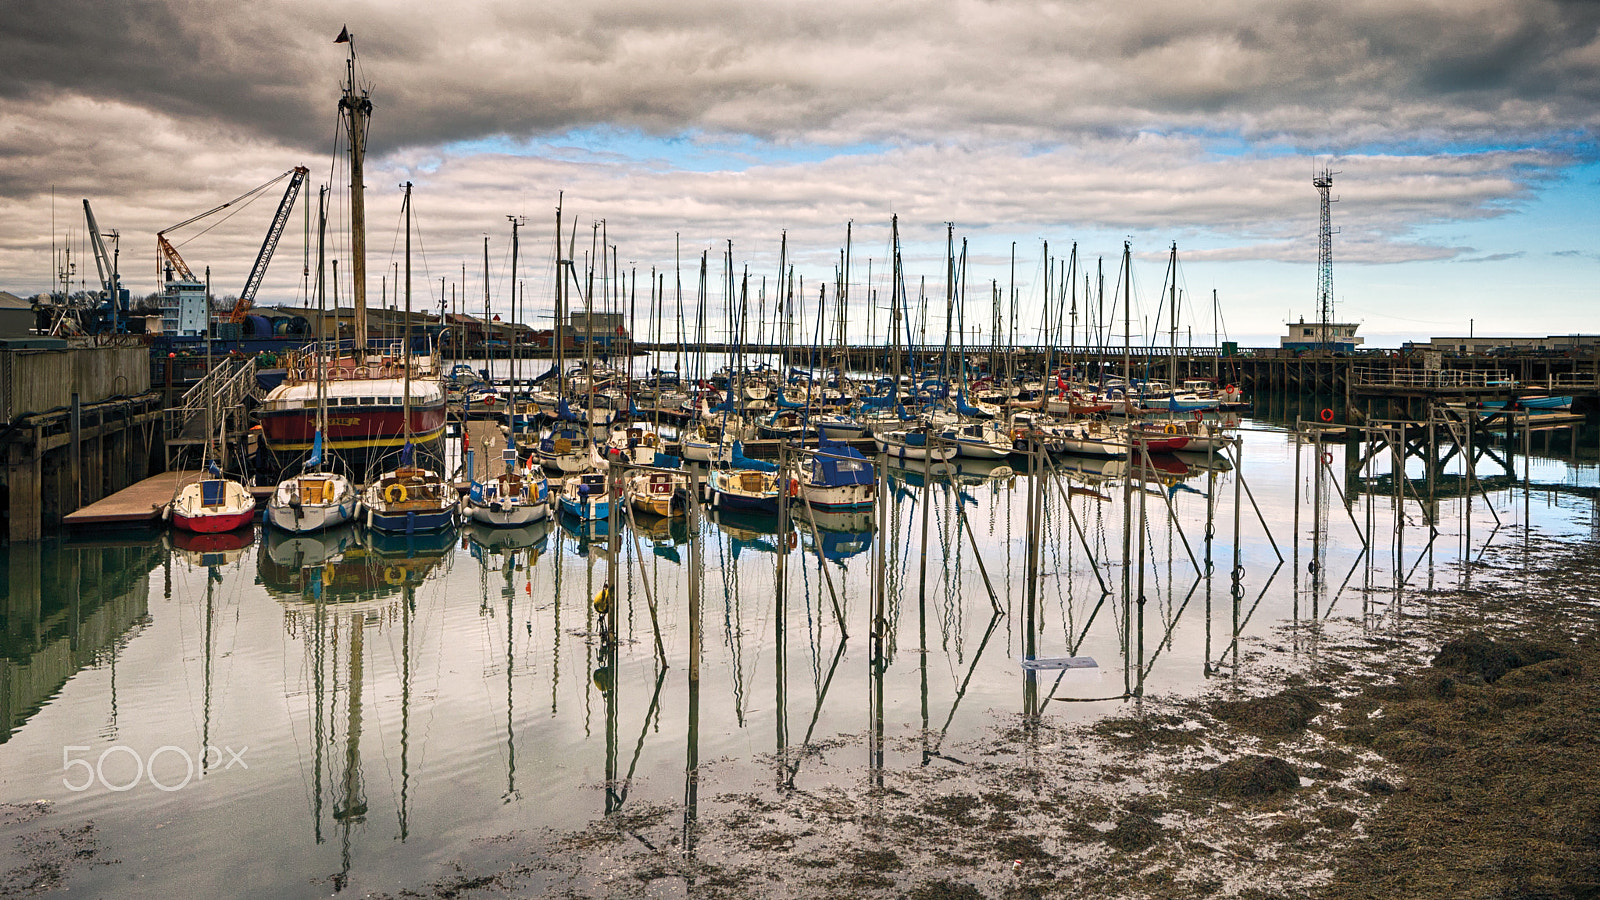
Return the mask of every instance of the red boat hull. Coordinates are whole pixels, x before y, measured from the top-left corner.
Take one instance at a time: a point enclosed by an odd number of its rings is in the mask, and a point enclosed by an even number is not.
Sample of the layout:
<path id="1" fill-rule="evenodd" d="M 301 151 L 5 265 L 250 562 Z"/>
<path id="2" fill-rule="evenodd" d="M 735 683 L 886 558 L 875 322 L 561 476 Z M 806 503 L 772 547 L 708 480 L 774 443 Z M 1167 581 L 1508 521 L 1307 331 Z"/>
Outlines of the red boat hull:
<path id="1" fill-rule="evenodd" d="M 403 407 L 331 408 L 328 412 L 328 426 L 324 436 L 325 447 L 334 451 L 364 449 L 398 449 L 404 444 L 406 432 Z M 260 417 L 264 437 L 270 449 L 277 453 L 305 452 L 311 449 L 316 430 L 316 409 L 311 409 L 264 411 Z M 442 435 L 446 419 L 445 404 L 439 404 L 411 408 L 410 423 L 411 440 L 416 444 L 428 443 Z"/>
<path id="2" fill-rule="evenodd" d="M 250 524 L 255 518 L 255 508 L 236 513 L 191 516 L 174 512 L 172 518 L 174 527 L 190 532 L 212 534 L 234 531 Z"/>
<path id="3" fill-rule="evenodd" d="M 1184 450 L 1190 442 L 1190 436 L 1179 431 L 1168 432 L 1164 427 L 1160 430 L 1131 427 L 1128 432 L 1129 441 L 1137 448 L 1142 448 L 1151 453 L 1166 453 Z"/>

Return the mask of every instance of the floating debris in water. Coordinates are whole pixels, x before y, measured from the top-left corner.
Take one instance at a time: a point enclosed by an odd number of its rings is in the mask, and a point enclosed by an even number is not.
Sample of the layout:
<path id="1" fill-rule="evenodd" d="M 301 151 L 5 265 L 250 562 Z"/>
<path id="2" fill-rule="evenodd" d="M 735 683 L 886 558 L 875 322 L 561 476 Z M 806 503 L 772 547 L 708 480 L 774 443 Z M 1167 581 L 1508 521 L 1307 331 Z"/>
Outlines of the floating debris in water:
<path id="1" fill-rule="evenodd" d="M 1097 661 L 1091 657 L 1056 657 L 1052 658 L 1044 658 L 1024 659 L 1021 664 L 1024 669 L 1035 670 L 1053 670 L 1099 668 Z"/>

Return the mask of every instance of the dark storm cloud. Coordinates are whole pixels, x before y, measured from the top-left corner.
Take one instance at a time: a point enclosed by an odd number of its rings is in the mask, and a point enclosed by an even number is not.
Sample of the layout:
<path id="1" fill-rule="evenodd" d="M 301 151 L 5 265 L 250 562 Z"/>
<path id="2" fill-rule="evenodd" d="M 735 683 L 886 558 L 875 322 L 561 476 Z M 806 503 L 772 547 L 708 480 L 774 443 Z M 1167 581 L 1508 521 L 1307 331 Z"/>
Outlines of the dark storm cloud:
<path id="1" fill-rule="evenodd" d="M 290 139 L 305 139 L 324 130 L 308 120 L 311 74 L 307 61 L 309 35 L 289 24 L 296 21 L 268 4 L 224 4 L 152 0 L 120 0 L 111 4 L 92 0 L 17 0 L 7 3 L 0 29 L 0 58 L 5 59 L 9 77 L 0 81 L 0 96 L 49 104 L 74 96 L 121 103 L 176 117 L 219 121 Z"/>
<path id="2" fill-rule="evenodd" d="M 288 144 L 317 145 L 332 125 L 332 84 L 343 68 L 331 38 L 348 15 L 387 121 L 377 139 L 401 147 L 501 134 L 520 135 L 602 123 L 665 133 L 699 130 L 808 141 L 920 140 L 995 128 L 1004 136 L 1050 140 L 1076 128 L 1102 133 L 1154 128 L 1281 135 L 1327 149 L 1435 133 L 1470 139 L 1595 125 L 1600 73 L 1600 4 L 1538 0 L 1487 0 L 1457 4 L 1410 2 L 1265 2 L 1036 3 L 918 2 L 770 4 L 707 0 L 573 4 L 392 4 L 309 10 L 290 3 L 215 4 L 181 0 L 22 2 L 9 4 L 0 49 L 14 73 L 0 93 L 49 102 L 67 93 L 120 102 L 170 116 L 214 119 Z"/>

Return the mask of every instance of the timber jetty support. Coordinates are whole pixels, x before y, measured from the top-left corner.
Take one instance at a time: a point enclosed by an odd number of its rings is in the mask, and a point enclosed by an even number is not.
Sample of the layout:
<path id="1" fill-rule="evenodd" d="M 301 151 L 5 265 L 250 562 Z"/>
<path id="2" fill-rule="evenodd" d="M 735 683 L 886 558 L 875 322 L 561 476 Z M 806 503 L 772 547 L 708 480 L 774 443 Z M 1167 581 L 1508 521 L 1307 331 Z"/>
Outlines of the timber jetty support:
<path id="1" fill-rule="evenodd" d="M 151 391 L 149 351 L 142 343 L 104 346 L 65 346 L 63 342 L 19 341 L 0 349 L 0 451 L 4 464 L 0 495 L 4 495 L 6 541 L 37 541 L 68 513 L 144 479 L 160 462 L 162 407 L 160 392 Z"/>

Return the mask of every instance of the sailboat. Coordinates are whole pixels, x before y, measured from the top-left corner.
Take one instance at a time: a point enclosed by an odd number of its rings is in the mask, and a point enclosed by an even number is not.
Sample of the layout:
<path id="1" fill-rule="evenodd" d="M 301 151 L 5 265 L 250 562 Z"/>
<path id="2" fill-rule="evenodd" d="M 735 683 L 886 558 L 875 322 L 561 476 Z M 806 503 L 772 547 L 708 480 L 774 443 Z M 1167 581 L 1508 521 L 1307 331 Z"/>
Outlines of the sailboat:
<path id="1" fill-rule="evenodd" d="M 505 471 L 481 481 L 473 480 L 466 503 L 468 517 L 476 522 L 495 527 L 518 528 L 547 518 L 549 511 L 549 489 L 547 481 L 533 459 L 525 466 L 519 465 L 514 438 L 508 435 L 506 447 L 503 451 Z"/>
<path id="2" fill-rule="evenodd" d="M 1004 459 L 1013 452 L 1014 440 L 1006 429 L 995 421 L 965 422 L 948 426 L 940 433 L 940 437 L 954 445 L 957 455 L 971 459 Z"/>
<path id="3" fill-rule="evenodd" d="M 715 467 L 708 473 L 707 488 L 713 509 L 755 510 L 776 513 L 784 481 L 774 464 L 746 458 L 741 441 L 734 441 L 730 461 L 724 466 Z M 729 431 L 727 415 L 740 388 L 736 373 L 743 371 L 744 336 L 748 326 L 748 274 L 739 289 L 738 326 L 735 359 L 728 381 L 728 397 L 723 404 L 723 434 Z M 725 285 L 729 299 L 734 295 L 733 280 L 732 251 L 730 242 L 726 258 L 727 281 Z"/>
<path id="4" fill-rule="evenodd" d="M 356 490 L 346 476 L 329 471 L 324 446 L 327 416 L 326 366 L 322 364 L 324 349 L 319 325 L 317 380 L 317 419 L 312 451 L 298 475 L 280 482 L 268 502 L 265 516 L 267 523 L 290 532 L 310 532 L 342 524 L 354 518 L 357 506 Z M 317 290 L 320 314 L 325 307 L 325 245 L 327 190 L 324 186 L 319 195 L 319 210 Z"/>
<path id="5" fill-rule="evenodd" d="M 626 477 L 624 492 L 631 506 L 638 510 L 665 518 L 681 517 L 687 514 L 689 485 L 688 476 L 682 472 L 656 469 L 632 472 Z"/>
<path id="6" fill-rule="evenodd" d="M 215 459 L 205 458 L 202 462 L 203 477 L 179 488 L 167 509 L 174 527 L 187 532 L 210 533 L 230 532 L 250 524 L 254 519 L 256 502 L 252 494 L 238 481 L 226 478 Z M 212 431 L 214 402 L 207 401 L 207 436 L 206 453 L 209 458 L 209 436 Z M 206 343 L 207 371 L 211 371 L 211 328 L 208 322 Z M 219 447 L 226 448 L 225 423 L 219 423 L 216 435 Z M 210 289 L 208 284 L 206 291 L 209 306 Z"/>
<path id="7" fill-rule="evenodd" d="M 610 500 L 607 481 L 608 475 L 603 469 L 570 476 L 561 483 L 558 498 L 561 512 L 587 523 L 608 520 L 610 515 Z"/>
<path id="8" fill-rule="evenodd" d="M 459 496 L 455 487 L 444 480 L 439 473 L 416 465 L 410 423 L 412 368 L 407 357 L 403 366 L 405 442 L 401 450 L 399 467 L 381 476 L 368 485 L 363 501 L 367 510 L 367 526 L 375 530 L 409 534 L 448 528 L 455 524 Z M 404 184 L 406 299 L 404 332 L 406 344 L 410 343 L 411 291 L 411 207 L 412 183 Z"/>
<path id="9" fill-rule="evenodd" d="M 730 467 L 711 469 L 707 477 L 707 488 L 713 509 L 746 510 L 773 513 L 778 512 L 778 502 L 786 480 L 777 470 L 776 464 L 744 457 L 742 442 L 735 441 Z M 797 487 L 790 481 L 789 487 Z"/>
<path id="10" fill-rule="evenodd" d="M 312 452 L 321 421 L 324 453 L 338 454 L 350 472 L 367 473 L 377 468 L 378 461 L 409 445 L 425 458 L 440 460 L 446 417 L 446 395 L 434 356 L 414 360 L 408 338 L 405 346 L 372 347 L 368 342 L 363 169 L 369 121 L 373 106 L 367 89 L 357 85 L 354 41 L 350 39 L 347 72 L 339 107 L 350 158 L 351 273 L 353 278 L 352 343 L 347 352 L 332 352 L 326 360 L 312 353 L 289 353 L 284 381 L 266 395 L 257 413 L 266 447 L 280 463 Z M 320 392 L 337 412 L 325 421 L 319 418 L 316 401 Z M 404 375 L 418 365 L 435 377 L 408 379 Z M 343 342 L 336 338 L 332 346 L 339 348 Z"/>
<path id="11" fill-rule="evenodd" d="M 239 481 L 225 478 L 215 462 L 210 461 L 204 477 L 181 488 L 171 502 L 170 512 L 173 525 L 180 530 L 202 533 L 230 532 L 249 525 L 254 519 L 256 502 L 252 494 Z"/>
<path id="12" fill-rule="evenodd" d="M 927 425 L 919 424 L 910 428 L 873 434 L 873 439 L 880 451 L 897 460 L 915 460 L 948 461 L 956 456 L 957 446 Z"/>
<path id="13" fill-rule="evenodd" d="M 822 438 L 816 453 L 795 463 L 792 475 L 798 486 L 798 493 L 805 505 L 817 510 L 835 511 L 872 509 L 874 503 L 877 482 L 874 466 L 862 453 L 845 443 L 832 441 Z"/>
<path id="14" fill-rule="evenodd" d="M 540 464 L 550 471 L 569 475 L 586 471 L 592 467 L 592 453 L 593 441 L 588 427 L 578 423 L 576 414 L 572 413 L 565 397 L 559 401 L 558 419 L 548 434 L 540 440 L 535 455 Z"/>

